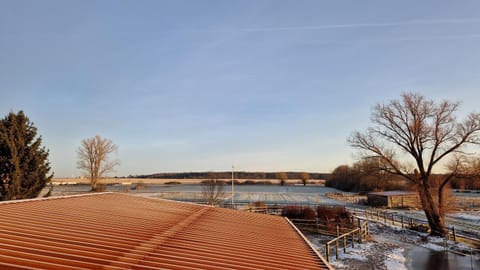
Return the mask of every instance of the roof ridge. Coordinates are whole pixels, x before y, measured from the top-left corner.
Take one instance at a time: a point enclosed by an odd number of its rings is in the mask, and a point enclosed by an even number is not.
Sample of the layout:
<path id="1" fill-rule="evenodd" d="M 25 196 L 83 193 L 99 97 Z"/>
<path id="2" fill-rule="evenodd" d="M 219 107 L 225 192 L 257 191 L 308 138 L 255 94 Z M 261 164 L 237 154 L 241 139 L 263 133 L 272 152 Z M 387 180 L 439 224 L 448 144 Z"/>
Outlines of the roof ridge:
<path id="1" fill-rule="evenodd" d="M 151 253 L 157 248 L 170 238 L 174 237 L 178 233 L 185 229 L 212 208 L 203 208 L 195 212 L 176 224 L 172 227 L 160 233 L 154 235 L 148 240 L 139 244 L 133 248 L 128 252 L 123 253 L 122 256 L 118 256 L 118 261 L 112 262 L 108 265 L 113 266 L 123 266 L 125 262 L 132 264 L 137 264 L 141 262 L 145 256 L 147 256 Z"/>
<path id="2" fill-rule="evenodd" d="M 144 196 L 136 194 L 132 194 L 117 192 L 109 192 L 112 193 L 119 194 L 123 195 L 136 197 L 140 197 L 153 200 L 158 200 L 170 202 L 175 202 L 183 204 L 191 205 L 209 208 L 216 208 L 215 206 L 203 204 L 195 203 L 193 202 L 181 201 L 170 199 L 160 198 L 158 197 Z M 229 209 L 227 208 L 221 208 L 224 209 Z"/>

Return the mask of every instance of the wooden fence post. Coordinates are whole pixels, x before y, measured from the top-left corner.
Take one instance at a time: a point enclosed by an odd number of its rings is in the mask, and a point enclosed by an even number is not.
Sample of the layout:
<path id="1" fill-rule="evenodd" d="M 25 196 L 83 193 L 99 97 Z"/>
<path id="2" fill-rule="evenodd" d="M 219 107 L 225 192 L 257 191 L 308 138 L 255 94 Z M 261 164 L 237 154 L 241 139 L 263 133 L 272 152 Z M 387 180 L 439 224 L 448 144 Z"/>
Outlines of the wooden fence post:
<path id="1" fill-rule="evenodd" d="M 359 235 L 358 239 L 359 243 L 362 243 L 362 232 L 361 221 L 359 218 L 358 220 Z"/>
<path id="2" fill-rule="evenodd" d="M 475 269 L 473 267 L 473 250 L 471 246 L 470 249 L 470 255 L 471 269 Z"/>
<path id="3" fill-rule="evenodd" d="M 328 263 L 330 260 L 330 246 L 327 242 L 326 247 L 326 259 Z"/>
<path id="4" fill-rule="evenodd" d="M 456 233 L 455 228 L 453 225 L 452 228 L 453 239 L 456 243 Z"/>
<path id="5" fill-rule="evenodd" d="M 343 240 L 344 253 L 346 253 L 347 244 L 346 235 L 344 235 Z"/>
<path id="6" fill-rule="evenodd" d="M 339 242 L 337 237 L 335 248 L 336 257 L 337 261 L 339 257 L 338 251 L 339 247 Z"/>
<path id="7" fill-rule="evenodd" d="M 401 226 L 403 230 L 404 228 L 404 217 L 402 214 L 401 219 Z"/>

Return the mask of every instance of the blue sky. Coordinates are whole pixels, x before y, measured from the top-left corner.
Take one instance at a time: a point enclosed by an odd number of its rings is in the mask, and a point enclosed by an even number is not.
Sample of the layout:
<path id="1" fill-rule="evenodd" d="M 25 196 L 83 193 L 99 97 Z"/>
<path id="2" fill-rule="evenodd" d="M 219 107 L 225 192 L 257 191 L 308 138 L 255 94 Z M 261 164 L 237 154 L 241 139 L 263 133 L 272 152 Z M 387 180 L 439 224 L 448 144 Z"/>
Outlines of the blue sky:
<path id="1" fill-rule="evenodd" d="M 56 177 L 78 176 L 80 172 L 76 169 L 76 151 L 82 139 L 98 134 L 111 140 L 119 146 L 117 157 L 121 163 L 114 175 L 145 174 L 157 172 L 229 170 L 233 163 L 238 170 L 273 171 L 297 170 L 328 172 L 339 165 L 354 162 L 353 151 L 345 140 L 354 131 L 368 128 L 370 111 L 375 104 L 399 97 L 402 92 L 415 91 L 436 99 L 446 98 L 462 102 L 462 113 L 477 110 L 480 96 L 480 1 L 200 1 L 34 1 L 0 1 L 0 113 L 6 115 L 10 111 L 24 110 L 37 127 L 50 154 L 50 161 Z"/>

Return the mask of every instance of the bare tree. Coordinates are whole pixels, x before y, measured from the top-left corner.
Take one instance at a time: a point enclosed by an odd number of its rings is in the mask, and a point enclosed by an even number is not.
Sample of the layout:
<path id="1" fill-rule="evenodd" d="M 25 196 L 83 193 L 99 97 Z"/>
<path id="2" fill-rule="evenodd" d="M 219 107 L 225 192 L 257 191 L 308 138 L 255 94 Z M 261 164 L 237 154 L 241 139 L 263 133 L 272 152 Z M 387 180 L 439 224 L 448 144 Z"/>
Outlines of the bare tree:
<path id="1" fill-rule="evenodd" d="M 280 172 L 276 174 L 276 178 L 280 180 L 280 185 L 283 186 L 285 185 L 287 180 L 288 180 L 288 174 L 285 172 Z"/>
<path id="2" fill-rule="evenodd" d="M 213 175 L 209 175 L 209 179 L 202 182 L 202 196 L 205 202 L 209 205 L 213 206 L 217 205 L 223 200 L 224 194 L 224 184 L 222 181 L 218 181 L 214 175 L 212 174 Z"/>
<path id="3" fill-rule="evenodd" d="M 300 175 L 303 186 L 304 185 L 305 187 L 308 182 L 308 180 L 310 180 L 311 179 L 310 174 L 309 174 L 306 172 L 302 172 Z"/>
<path id="4" fill-rule="evenodd" d="M 415 185 L 420 197 L 421 203 L 430 226 L 432 235 L 442 235 L 446 234 L 445 219 L 445 198 L 444 191 L 448 183 L 458 172 L 459 166 L 450 166 L 450 171 L 439 180 L 433 181 L 432 176 L 433 170 L 442 161 L 447 161 L 459 155 L 464 156 L 468 154 L 468 145 L 478 145 L 480 141 L 479 133 L 480 129 L 480 113 L 470 113 L 463 122 L 457 121 L 455 114 L 460 104 L 448 101 L 436 102 L 427 99 L 422 95 L 414 93 L 404 93 L 399 100 L 393 100 L 386 104 L 378 104 L 374 107 L 371 118 L 374 126 L 369 128 L 365 133 L 355 132 L 349 139 L 349 143 L 354 147 L 360 150 L 364 157 L 377 157 L 384 161 L 380 169 L 393 174 L 401 176 Z"/>
<path id="5" fill-rule="evenodd" d="M 110 160 L 109 155 L 117 151 L 118 147 L 111 140 L 102 138 L 98 134 L 94 137 L 85 139 L 81 141 L 81 146 L 77 150 L 78 159 L 77 164 L 78 168 L 84 171 L 86 178 L 87 176 L 90 180 L 92 191 L 97 191 L 98 180 L 105 176 L 105 175 L 113 171 L 115 166 L 119 165 L 119 160 Z"/>

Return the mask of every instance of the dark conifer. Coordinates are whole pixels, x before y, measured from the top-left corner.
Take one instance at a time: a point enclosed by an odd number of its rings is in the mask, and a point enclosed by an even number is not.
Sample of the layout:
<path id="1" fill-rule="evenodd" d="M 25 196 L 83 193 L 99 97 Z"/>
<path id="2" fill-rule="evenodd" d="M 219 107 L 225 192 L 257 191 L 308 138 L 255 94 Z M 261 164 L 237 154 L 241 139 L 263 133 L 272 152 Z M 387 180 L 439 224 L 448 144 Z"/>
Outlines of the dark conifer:
<path id="1" fill-rule="evenodd" d="M 19 111 L 18 114 L 11 112 L 4 118 L 0 120 L 0 200 L 10 200 L 32 198 L 37 197 L 40 192 L 50 181 L 54 174 L 49 174 L 50 169 L 50 165 L 48 161 L 48 150 L 41 146 L 41 137 L 37 135 L 37 129 L 24 113 L 23 111 Z"/>

